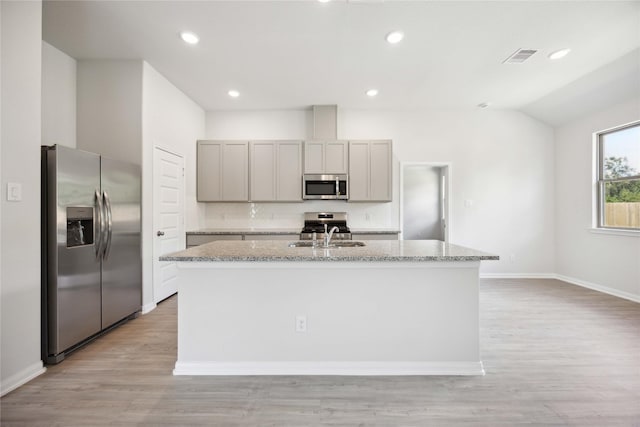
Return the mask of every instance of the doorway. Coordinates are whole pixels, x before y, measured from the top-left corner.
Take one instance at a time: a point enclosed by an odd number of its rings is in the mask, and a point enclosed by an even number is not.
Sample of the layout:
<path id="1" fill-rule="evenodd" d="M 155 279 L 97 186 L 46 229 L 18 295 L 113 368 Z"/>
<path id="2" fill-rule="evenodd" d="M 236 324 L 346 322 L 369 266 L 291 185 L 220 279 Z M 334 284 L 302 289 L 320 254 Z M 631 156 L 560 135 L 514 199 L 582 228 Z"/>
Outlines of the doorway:
<path id="1" fill-rule="evenodd" d="M 401 181 L 400 203 L 401 235 L 403 240 L 432 240 L 449 241 L 449 220 L 450 164 L 440 163 L 401 163 Z"/>
<path id="2" fill-rule="evenodd" d="M 175 262 L 162 262 L 157 260 L 162 255 L 185 249 L 184 202 L 184 158 L 180 155 L 155 146 L 153 164 L 153 261 L 153 299 L 156 304 L 177 292 L 177 274 Z"/>

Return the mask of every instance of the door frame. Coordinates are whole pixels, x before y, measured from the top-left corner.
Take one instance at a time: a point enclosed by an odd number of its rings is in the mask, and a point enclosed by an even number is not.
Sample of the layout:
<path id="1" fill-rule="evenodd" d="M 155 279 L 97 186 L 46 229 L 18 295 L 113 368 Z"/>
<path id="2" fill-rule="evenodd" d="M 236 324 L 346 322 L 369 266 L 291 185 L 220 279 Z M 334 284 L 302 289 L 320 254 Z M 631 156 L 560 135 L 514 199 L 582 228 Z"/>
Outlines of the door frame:
<path id="1" fill-rule="evenodd" d="M 152 249 L 152 297 L 153 305 L 157 304 L 155 295 L 156 289 L 156 275 L 158 265 L 160 262 L 158 259 L 160 255 L 156 253 L 155 234 L 159 226 L 156 215 L 157 209 L 156 202 L 158 201 L 155 174 L 157 165 L 155 153 L 159 150 L 181 158 L 183 164 L 182 187 L 181 189 L 183 197 L 182 217 L 185 246 L 186 244 L 186 223 L 185 219 L 186 207 L 186 156 L 183 154 L 177 151 L 158 144 L 153 144 L 152 169 Z"/>
<path id="2" fill-rule="evenodd" d="M 400 162 L 400 167 L 399 192 L 400 196 L 399 201 L 399 217 L 400 231 L 399 240 L 404 240 L 403 234 L 404 230 L 403 206 L 404 204 L 404 173 L 405 167 L 412 166 L 416 166 L 437 167 L 443 169 L 443 173 L 445 177 L 445 191 L 444 214 L 445 218 L 444 239 L 445 242 L 449 242 L 450 238 L 451 220 L 452 212 L 451 208 L 452 200 L 452 162 Z"/>

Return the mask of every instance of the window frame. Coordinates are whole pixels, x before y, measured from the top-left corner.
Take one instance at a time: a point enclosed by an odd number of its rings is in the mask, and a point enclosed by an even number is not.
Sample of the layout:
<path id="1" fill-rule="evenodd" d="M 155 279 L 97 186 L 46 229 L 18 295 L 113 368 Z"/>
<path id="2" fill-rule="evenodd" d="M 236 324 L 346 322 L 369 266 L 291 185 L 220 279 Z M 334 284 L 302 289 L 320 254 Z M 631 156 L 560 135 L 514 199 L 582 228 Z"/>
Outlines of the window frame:
<path id="1" fill-rule="evenodd" d="M 640 173 L 635 175 L 621 178 L 604 178 L 604 148 L 603 137 L 610 134 L 634 127 L 640 127 L 640 120 L 639 120 L 595 133 L 596 155 L 596 209 L 597 213 L 596 222 L 596 230 L 609 231 L 613 232 L 618 231 L 626 233 L 640 234 L 640 228 L 628 227 L 617 227 L 607 226 L 604 224 L 605 218 L 605 187 L 607 183 L 616 182 L 622 182 L 636 180 L 640 180 Z"/>

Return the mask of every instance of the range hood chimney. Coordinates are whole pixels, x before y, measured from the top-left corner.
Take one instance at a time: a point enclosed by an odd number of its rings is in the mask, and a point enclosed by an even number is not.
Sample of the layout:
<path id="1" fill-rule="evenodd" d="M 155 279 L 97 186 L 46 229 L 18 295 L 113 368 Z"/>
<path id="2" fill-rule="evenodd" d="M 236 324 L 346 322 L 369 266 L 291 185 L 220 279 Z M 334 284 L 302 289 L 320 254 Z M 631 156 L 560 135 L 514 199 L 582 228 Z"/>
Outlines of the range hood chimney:
<path id="1" fill-rule="evenodd" d="M 313 117 L 313 139 L 320 140 L 337 140 L 337 105 L 312 105 Z"/>

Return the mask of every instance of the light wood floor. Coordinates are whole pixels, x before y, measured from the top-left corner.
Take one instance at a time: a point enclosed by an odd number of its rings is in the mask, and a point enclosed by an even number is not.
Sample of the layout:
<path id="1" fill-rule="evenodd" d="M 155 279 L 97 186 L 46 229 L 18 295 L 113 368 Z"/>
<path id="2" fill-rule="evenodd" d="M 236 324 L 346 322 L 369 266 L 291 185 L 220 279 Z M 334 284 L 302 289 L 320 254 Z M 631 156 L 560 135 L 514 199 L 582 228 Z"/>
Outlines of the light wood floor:
<path id="1" fill-rule="evenodd" d="M 278 426 L 338 425 L 419 426 L 479 425 L 483 426 L 546 425 L 640 426 L 640 304 L 616 298 L 553 280 L 483 280 L 481 286 L 481 346 L 487 376 L 480 377 L 174 377 L 171 373 L 176 356 L 176 297 L 167 300 L 151 313 L 126 324 L 72 355 L 60 365 L 50 367 L 46 373 L 1 399 L 1 426 L 198 425 L 238 426 L 243 425 Z"/>

